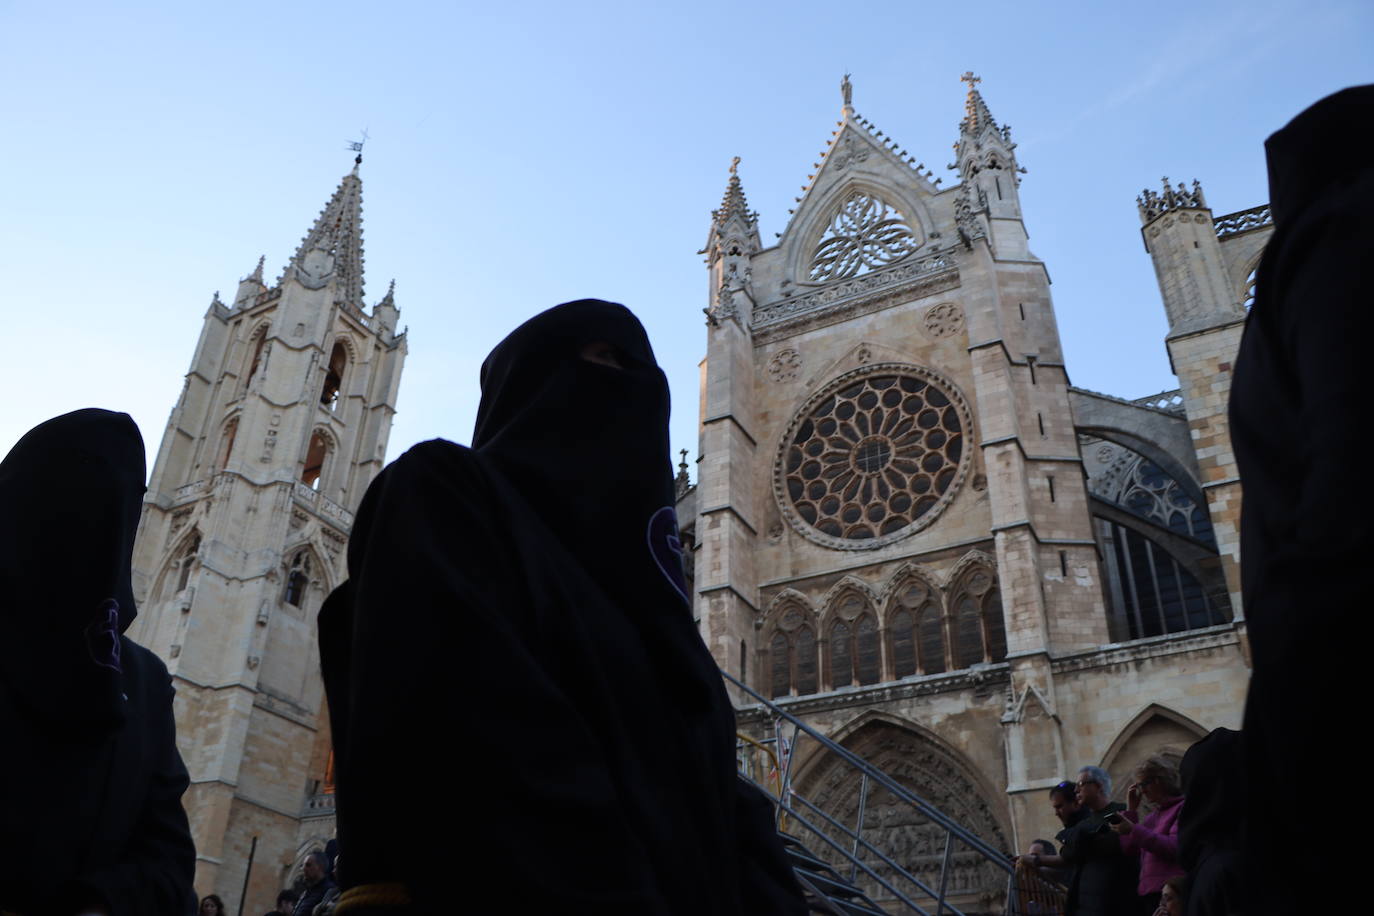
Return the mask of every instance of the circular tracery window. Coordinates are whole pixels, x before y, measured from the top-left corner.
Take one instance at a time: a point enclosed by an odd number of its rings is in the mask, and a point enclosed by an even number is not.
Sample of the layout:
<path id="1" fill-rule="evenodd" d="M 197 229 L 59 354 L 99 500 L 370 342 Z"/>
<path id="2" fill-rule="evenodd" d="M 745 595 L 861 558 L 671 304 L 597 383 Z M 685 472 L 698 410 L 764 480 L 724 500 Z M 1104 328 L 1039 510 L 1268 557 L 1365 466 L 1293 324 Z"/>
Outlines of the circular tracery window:
<path id="1" fill-rule="evenodd" d="M 793 422 L 783 441 L 775 484 L 782 510 L 796 529 L 815 541 L 844 549 L 872 548 L 896 540 L 932 523 L 957 490 L 968 461 L 965 436 L 971 425 L 967 408 L 949 383 L 929 372 L 909 365 L 870 365 L 843 376 L 811 400 Z"/>

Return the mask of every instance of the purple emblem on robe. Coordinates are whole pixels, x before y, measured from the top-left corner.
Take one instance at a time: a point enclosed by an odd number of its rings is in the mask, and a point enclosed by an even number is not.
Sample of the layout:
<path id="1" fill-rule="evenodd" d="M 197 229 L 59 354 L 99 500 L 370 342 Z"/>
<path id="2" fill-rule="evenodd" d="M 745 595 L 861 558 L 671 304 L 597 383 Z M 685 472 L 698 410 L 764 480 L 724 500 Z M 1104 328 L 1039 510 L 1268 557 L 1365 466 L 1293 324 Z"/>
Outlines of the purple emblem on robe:
<path id="1" fill-rule="evenodd" d="M 84 630 L 89 653 L 93 661 L 102 667 L 108 668 L 117 672 L 122 672 L 120 657 L 120 638 L 118 604 L 114 599 L 107 599 L 102 605 L 95 618 Z"/>
<path id="2" fill-rule="evenodd" d="M 690 603 L 683 567 L 681 541 L 674 509 L 668 505 L 654 512 L 649 522 L 647 532 L 647 540 L 650 551 L 659 569 L 675 590 L 684 600 Z"/>

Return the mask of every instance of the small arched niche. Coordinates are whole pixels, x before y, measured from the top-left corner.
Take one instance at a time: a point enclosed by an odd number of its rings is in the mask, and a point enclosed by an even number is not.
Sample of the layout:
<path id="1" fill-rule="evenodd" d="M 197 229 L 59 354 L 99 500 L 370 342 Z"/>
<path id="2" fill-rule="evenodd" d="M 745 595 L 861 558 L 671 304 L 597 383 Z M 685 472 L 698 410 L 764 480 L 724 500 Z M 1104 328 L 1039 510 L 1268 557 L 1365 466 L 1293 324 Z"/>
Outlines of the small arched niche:
<path id="1" fill-rule="evenodd" d="M 348 359 L 347 349 L 342 341 L 336 341 L 332 348 L 320 396 L 320 404 L 332 411 L 337 409 Z"/>
<path id="2" fill-rule="evenodd" d="M 321 489 L 320 483 L 331 451 L 331 443 L 329 439 L 322 431 L 316 430 L 312 435 L 307 451 L 300 479 L 307 486 L 317 491 Z"/>

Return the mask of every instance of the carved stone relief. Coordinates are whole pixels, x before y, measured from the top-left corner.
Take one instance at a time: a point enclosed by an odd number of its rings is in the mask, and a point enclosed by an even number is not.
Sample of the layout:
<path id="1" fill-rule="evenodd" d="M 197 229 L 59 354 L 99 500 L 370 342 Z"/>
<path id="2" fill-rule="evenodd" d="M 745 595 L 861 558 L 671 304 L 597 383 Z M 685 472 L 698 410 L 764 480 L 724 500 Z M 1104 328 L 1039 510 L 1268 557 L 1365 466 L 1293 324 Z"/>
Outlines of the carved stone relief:
<path id="1" fill-rule="evenodd" d="M 860 191 L 853 191 L 841 204 L 830 220 L 824 234 L 816 246 L 808 274 L 811 281 L 824 281 L 848 278 L 899 260 L 919 247 L 915 235 L 903 215 L 885 201 Z"/>
<path id="2" fill-rule="evenodd" d="M 830 153 L 837 169 L 842 171 L 857 163 L 861 163 L 867 160 L 870 154 L 871 150 L 868 144 L 858 140 L 854 136 L 846 135 L 843 139 L 838 150 Z"/>
<path id="3" fill-rule="evenodd" d="M 842 742 L 847 748 L 895 778 L 897 782 L 998 849 L 1011 848 L 995 814 L 970 770 L 945 749 L 917 733 L 887 722 L 872 722 Z M 864 810 L 863 838 L 903 868 L 931 886 L 938 886 L 945 839 L 944 830 L 886 789 L 871 786 Z M 861 777 L 851 766 L 830 756 L 808 767 L 796 784 L 799 794 L 851 829 L 857 826 Z M 951 895 L 980 894 L 1005 888 L 1005 874 L 985 863 L 981 856 L 955 843 L 947 888 Z M 893 868 L 870 854 L 864 858 L 873 870 L 891 882 Z M 860 872 L 859 883 L 872 897 L 888 896 L 881 886 Z M 812 847 L 824 857 L 830 848 L 818 840 Z M 834 837 L 845 848 L 853 841 Z"/>
<path id="4" fill-rule="evenodd" d="M 933 306 L 927 310 L 923 318 L 923 323 L 926 333 L 931 337 L 937 339 L 948 337 L 956 334 L 964 329 L 964 315 L 961 308 L 955 303 L 945 302 Z"/>
<path id="5" fill-rule="evenodd" d="M 795 380 L 798 376 L 802 365 L 802 357 L 796 349 L 788 347 L 778 352 L 770 361 L 767 368 L 768 375 L 775 382 L 782 382 Z"/>

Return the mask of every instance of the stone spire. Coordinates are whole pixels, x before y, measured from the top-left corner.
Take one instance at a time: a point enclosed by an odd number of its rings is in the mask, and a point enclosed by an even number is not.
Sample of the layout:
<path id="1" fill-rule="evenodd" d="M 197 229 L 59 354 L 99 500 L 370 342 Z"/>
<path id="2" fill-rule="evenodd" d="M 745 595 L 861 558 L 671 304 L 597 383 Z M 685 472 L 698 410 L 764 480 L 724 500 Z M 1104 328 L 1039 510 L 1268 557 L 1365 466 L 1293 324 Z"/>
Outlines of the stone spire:
<path id="1" fill-rule="evenodd" d="M 253 271 L 247 276 L 241 279 L 234 297 L 233 304 L 234 308 L 246 307 L 251 306 L 258 296 L 267 290 L 264 280 L 264 272 L 265 256 L 261 256 L 258 261 Z"/>
<path id="2" fill-rule="evenodd" d="M 308 288 L 319 289 L 328 283 L 334 286 L 336 299 L 361 311 L 363 302 L 362 192 L 359 165 L 355 163 L 354 168 L 344 178 L 291 259 L 283 279 L 293 276 Z"/>
<path id="3" fill-rule="evenodd" d="M 735 156 L 729 170 L 729 179 L 720 207 L 712 212 L 712 225 L 707 244 L 702 253 L 708 255 L 708 263 L 713 262 L 721 256 L 728 238 L 743 246 L 741 252 L 753 253 L 761 248 L 758 232 L 758 213 L 750 211 L 738 172 L 740 157 Z"/>
<path id="4" fill-rule="evenodd" d="M 970 247 L 975 239 L 986 237 L 1000 256 L 1017 257 L 1025 252 L 1026 239 L 1019 199 L 1020 175 L 1026 171 L 1016 161 L 1010 127 L 996 122 L 977 87 L 981 79 L 967 70 L 959 79 L 969 85 L 965 103 L 965 115 L 959 126 L 959 139 L 954 143 L 955 161 L 948 167 L 957 170 L 962 183 L 954 199 L 955 218 L 959 236 L 966 247 Z"/>
<path id="5" fill-rule="evenodd" d="M 757 221 L 757 213 L 749 211 L 746 197 L 738 173 L 740 157 L 735 156 L 729 170 L 730 175 L 720 208 L 712 212 L 714 226 L 723 227 L 731 218 L 739 218 L 747 225 L 751 225 Z"/>
<path id="6" fill-rule="evenodd" d="M 966 71 L 961 77 L 961 81 L 968 83 L 969 88 L 965 103 L 965 118 L 960 124 L 961 133 L 976 136 L 987 126 L 997 130 L 997 125 L 976 86 L 982 80 L 970 71 Z"/>

